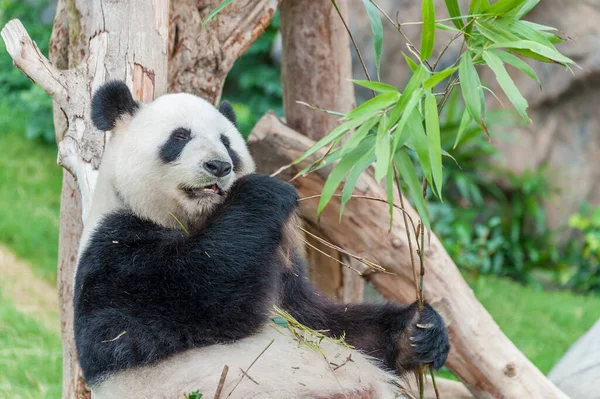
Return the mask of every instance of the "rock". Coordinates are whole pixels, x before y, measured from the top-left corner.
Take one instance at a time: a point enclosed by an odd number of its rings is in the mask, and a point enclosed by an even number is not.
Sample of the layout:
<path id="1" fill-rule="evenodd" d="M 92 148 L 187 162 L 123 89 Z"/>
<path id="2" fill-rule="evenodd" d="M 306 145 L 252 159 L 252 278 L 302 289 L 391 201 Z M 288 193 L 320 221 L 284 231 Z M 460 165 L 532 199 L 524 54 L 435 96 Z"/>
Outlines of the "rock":
<path id="1" fill-rule="evenodd" d="M 590 330 L 575 342 L 563 357 L 550 372 L 548 376 L 553 383 L 570 397 L 575 399 L 600 399 L 600 393 L 598 389 L 600 386 L 600 319 Z"/>

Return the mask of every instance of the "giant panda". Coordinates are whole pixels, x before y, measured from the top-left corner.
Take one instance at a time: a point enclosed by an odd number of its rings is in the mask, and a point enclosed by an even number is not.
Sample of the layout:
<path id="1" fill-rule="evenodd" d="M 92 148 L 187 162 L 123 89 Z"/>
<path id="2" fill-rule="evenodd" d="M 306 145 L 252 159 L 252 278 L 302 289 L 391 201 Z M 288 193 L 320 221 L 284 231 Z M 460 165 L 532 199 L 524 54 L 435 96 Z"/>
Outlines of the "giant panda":
<path id="1" fill-rule="evenodd" d="M 424 362 L 437 369 L 445 363 L 449 348 L 448 336 L 442 319 L 428 304 L 420 314 L 415 304 L 404 306 L 392 304 L 336 304 L 317 292 L 309 281 L 296 234 L 297 192 L 290 184 L 254 172 L 254 164 L 244 140 L 236 128 L 235 113 L 225 101 L 218 109 L 199 97 L 183 93 L 163 95 L 150 104 L 136 103 L 124 82 L 108 82 L 93 95 L 91 117 L 98 130 L 112 132 L 102 160 L 92 206 L 85 223 L 74 282 L 74 328 L 77 353 L 86 383 L 91 387 L 95 398 L 181 398 L 196 391 L 208 399 L 215 396 L 225 364 L 229 368 L 220 398 L 399 398 L 400 377 Z M 344 337 L 345 345 L 324 338 L 310 345 L 272 320 L 274 305 L 286 311 L 301 324 L 335 338 Z"/>

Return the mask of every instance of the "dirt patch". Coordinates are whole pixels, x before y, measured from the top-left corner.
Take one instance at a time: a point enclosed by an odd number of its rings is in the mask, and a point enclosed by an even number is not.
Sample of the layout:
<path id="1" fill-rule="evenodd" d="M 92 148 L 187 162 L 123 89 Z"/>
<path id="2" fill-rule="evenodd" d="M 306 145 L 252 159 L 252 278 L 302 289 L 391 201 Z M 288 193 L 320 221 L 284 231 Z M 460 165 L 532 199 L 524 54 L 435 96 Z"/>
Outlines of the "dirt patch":
<path id="1" fill-rule="evenodd" d="M 57 292 L 55 287 L 47 282 L 38 278 L 33 272 L 28 264 L 19 259 L 7 248 L 0 246 L 0 288 L 2 296 L 14 303 L 17 310 L 38 320 L 48 329 L 52 331 L 60 331 L 58 309 L 59 309 Z"/>

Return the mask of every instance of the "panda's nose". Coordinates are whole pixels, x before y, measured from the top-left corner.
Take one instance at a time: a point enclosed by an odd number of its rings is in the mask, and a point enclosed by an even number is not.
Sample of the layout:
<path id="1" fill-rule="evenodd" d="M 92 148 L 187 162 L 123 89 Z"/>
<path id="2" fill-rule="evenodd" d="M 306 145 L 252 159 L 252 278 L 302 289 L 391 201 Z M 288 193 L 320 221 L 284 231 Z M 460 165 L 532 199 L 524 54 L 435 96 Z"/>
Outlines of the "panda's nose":
<path id="1" fill-rule="evenodd" d="M 229 162 L 222 161 L 218 160 L 212 160 L 204 163 L 204 168 L 210 173 L 217 177 L 222 177 L 227 175 L 231 172 L 232 166 Z"/>

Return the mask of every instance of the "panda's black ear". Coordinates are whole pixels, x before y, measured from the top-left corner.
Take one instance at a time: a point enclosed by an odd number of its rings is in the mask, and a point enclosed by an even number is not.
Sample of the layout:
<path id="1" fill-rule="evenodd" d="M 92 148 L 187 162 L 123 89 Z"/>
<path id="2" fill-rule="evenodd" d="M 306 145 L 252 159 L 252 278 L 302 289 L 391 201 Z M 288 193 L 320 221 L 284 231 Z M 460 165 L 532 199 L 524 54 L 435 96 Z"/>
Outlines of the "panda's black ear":
<path id="1" fill-rule="evenodd" d="M 139 108 L 139 104 L 134 100 L 129 89 L 125 83 L 121 81 L 110 81 L 101 86 L 94 94 L 92 99 L 91 114 L 92 121 L 95 127 L 102 131 L 113 130 L 119 118 L 125 114 L 134 115 Z"/>
<path id="2" fill-rule="evenodd" d="M 231 104 L 227 101 L 222 101 L 219 106 L 219 112 L 223 115 L 231 122 L 237 127 L 237 118 L 233 108 Z"/>

